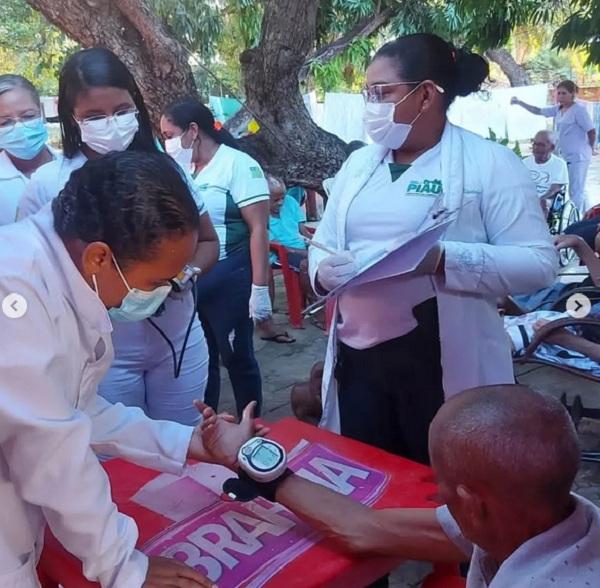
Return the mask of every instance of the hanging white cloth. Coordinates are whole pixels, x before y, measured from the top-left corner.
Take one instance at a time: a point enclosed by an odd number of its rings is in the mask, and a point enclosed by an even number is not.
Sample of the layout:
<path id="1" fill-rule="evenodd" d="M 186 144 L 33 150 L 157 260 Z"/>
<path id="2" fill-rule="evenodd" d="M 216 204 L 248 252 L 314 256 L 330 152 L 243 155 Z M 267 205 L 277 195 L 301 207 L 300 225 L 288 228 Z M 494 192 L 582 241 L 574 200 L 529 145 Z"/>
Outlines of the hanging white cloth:
<path id="1" fill-rule="evenodd" d="M 448 115 L 449 120 L 454 124 L 488 138 L 490 134 L 490 129 L 501 139 L 507 137 L 511 141 L 523 141 L 531 139 L 538 131 L 548 128 L 548 124 L 543 117 L 532 114 L 525 110 L 514 106 L 510 104 L 511 98 L 515 96 L 526 103 L 542 107 L 547 105 L 548 97 L 548 86 L 543 84 L 511 88 L 497 88 L 457 98 L 450 108 Z"/>

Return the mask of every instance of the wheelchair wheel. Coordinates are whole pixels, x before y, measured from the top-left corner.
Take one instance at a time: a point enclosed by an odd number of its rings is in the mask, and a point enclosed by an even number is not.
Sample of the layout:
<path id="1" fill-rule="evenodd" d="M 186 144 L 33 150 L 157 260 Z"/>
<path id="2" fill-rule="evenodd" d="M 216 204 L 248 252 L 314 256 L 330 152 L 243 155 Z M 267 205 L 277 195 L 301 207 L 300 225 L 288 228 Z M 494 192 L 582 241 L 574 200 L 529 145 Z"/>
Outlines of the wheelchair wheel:
<path id="1" fill-rule="evenodd" d="M 558 234 L 562 234 L 568 226 L 580 220 L 580 214 L 578 209 L 574 205 L 571 200 L 566 200 L 563 207 L 558 220 Z M 564 267 L 570 264 L 576 256 L 575 252 L 571 249 L 564 249 L 559 252 L 559 258 L 560 266 Z"/>

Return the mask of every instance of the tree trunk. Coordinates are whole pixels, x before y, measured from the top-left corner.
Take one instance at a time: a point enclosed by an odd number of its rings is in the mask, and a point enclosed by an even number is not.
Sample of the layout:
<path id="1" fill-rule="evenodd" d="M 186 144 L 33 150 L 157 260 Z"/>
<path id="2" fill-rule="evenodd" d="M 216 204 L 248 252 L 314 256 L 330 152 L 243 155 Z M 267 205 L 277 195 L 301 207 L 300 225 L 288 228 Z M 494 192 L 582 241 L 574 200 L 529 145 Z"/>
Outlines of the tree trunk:
<path id="1" fill-rule="evenodd" d="M 490 60 L 498 64 L 503 72 L 507 77 L 512 87 L 531 85 L 531 81 L 528 72 L 524 69 L 522 65 L 518 64 L 512 56 L 509 51 L 504 48 L 486 50 L 485 54 Z"/>
<path id="2" fill-rule="evenodd" d="M 243 140 L 243 147 L 270 172 L 281 176 L 290 184 L 320 189 L 322 180 L 335 174 L 345 158 L 345 143 L 335 136 L 322 130 L 312 120 L 301 97 L 298 75 L 308 56 L 314 49 L 318 0 L 267 0 L 264 13 L 261 42 L 257 48 L 246 51 L 240 56 L 248 105 L 262 127 L 258 133 Z M 105 46 L 117 54 L 129 68 L 139 85 L 155 125 L 164 107 L 173 100 L 185 95 L 196 95 L 196 89 L 185 49 L 167 31 L 142 0 L 25 0 L 35 9 L 84 47 Z"/>
<path id="3" fill-rule="evenodd" d="M 261 41 L 256 48 L 245 51 L 240 57 L 248 107 L 256 116 L 261 128 L 259 132 L 244 141 L 244 147 L 273 173 L 282 176 L 288 183 L 313 188 L 320 188 L 322 180 L 335 174 L 345 158 L 345 143 L 335 136 L 319 128 L 312 120 L 304 104 L 299 85 L 299 74 L 308 54 L 314 49 L 318 0 L 267 0 L 264 12 Z"/>
<path id="4" fill-rule="evenodd" d="M 143 0 L 27 0 L 28 4 L 40 12 L 51 22 L 84 47 L 102 46 L 112 50 L 129 68 L 140 88 L 153 121 L 157 128 L 160 114 L 166 105 L 176 99 L 186 95 L 196 95 L 196 89 L 187 54 L 183 46 L 168 33 Z"/>

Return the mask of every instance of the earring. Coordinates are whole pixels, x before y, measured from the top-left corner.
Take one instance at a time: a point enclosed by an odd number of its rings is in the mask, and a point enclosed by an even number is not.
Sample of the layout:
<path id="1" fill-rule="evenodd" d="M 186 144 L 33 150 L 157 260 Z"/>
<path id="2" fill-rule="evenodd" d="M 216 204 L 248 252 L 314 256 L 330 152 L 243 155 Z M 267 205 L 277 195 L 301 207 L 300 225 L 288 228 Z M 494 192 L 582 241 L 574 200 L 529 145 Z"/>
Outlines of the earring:
<path id="1" fill-rule="evenodd" d="M 97 296 L 99 296 L 99 290 L 97 282 L 96 274 L 92 274 L 92 280 L 94 288 L 94 290 Z"/>

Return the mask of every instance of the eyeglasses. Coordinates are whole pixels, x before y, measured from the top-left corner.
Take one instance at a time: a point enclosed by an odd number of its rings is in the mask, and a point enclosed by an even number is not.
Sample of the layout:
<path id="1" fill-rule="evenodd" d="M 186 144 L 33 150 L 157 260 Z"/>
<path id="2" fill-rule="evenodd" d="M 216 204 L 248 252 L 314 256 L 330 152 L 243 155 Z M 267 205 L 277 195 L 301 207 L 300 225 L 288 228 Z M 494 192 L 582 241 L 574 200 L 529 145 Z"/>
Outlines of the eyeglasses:
<path id="1" fill-rule="evenodd" d="M 423 81 L 400 82 L 380 84 L 375 84 L 370 86 L 366 85 L 363 88 L 362 93 L 366 102 L 376 103 L 385 102 L 385 99 L 396 86 L 408 85 L 412 85 L 416 86 L 430 80 L 421 80 Z M 437 90 L 442 94 L 444 93 L 444 89 L 438 85 L 434 83 Z"/>
<path id="2" fill-rule="evenodd" d="M 117 126 L 124 126 L 131 120 L 131 116 L 137 116 L 139 111 L 135 108 L 127 108 L 119 111 L 110 116 L 104 115 L 94 115 L 77 121 L 82 127 L 89 126 L 93 126 L 99 129 L 104 129 L 108 127 L 111 120 L 114 120 Z"/>
<path id="3" fill-rule="evenodd" d="M 23 127 L 30 128 L 35 128 L 39 123 L 41 118 L 43 121 L 43 116 L 39 111 L 35 112 L 32 112 L 17 118 L 8 118 L 4 119 L 0 118 L 0 134 L 6 134 L 13 130 L 17 124 L 21 124 Z"/>

